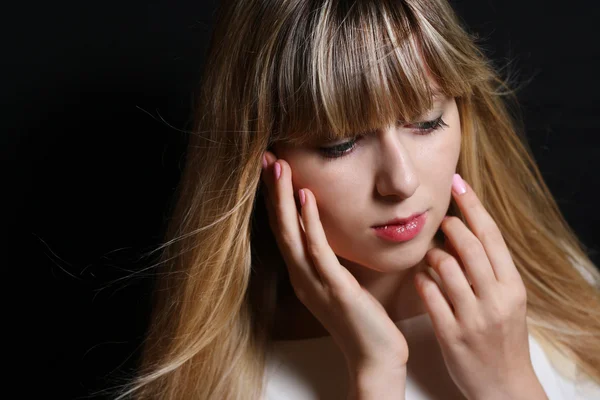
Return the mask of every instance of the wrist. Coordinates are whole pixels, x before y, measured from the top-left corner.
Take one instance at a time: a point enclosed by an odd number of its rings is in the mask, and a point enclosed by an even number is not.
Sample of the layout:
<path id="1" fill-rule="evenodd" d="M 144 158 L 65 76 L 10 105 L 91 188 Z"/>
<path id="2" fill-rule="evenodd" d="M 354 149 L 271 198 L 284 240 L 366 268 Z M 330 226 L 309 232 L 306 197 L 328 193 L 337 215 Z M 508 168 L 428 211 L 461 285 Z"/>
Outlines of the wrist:
<path id="1" fill-rule="evenodd" d="M 542 385 L 532 369 L 530 373 L 522 375 L 519 379 L 515 379 L 509 384 L 481 395 L 473 397 L 473 400 L 549 400 Z"/>
<path id="2" fill-rule="evenodd" d="M 350 372 L 350 380 L 348 398 L 350 400 L 388 400 L 404 400 L 405 396 L 406 376 L 406 365 L 392 368 L 361 368 L 355 369 Z"/>

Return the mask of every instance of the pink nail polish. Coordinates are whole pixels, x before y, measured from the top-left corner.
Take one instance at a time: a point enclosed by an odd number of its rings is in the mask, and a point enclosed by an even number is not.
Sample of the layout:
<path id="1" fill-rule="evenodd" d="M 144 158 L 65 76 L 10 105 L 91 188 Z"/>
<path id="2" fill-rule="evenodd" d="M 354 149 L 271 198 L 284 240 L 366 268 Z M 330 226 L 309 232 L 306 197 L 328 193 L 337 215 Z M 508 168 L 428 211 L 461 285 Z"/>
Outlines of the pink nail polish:
<path id="1" fill-rule="evenodd" d="M 305 200 L 306 200 L 304 191 L 301 188 L 299 191 L 299 196 L 301 205 L 303 206 L 305 204 Z"/>
<path id="2" fill-rule="evenodd" d="M 281 165 L 277 162 L 275 162 L 274 166 L 274 170 L 275 178 L 277 181 L 280 177 L 281 173 Z"/>
<path id="3" fill-rule="evenodd" d="M 458 174 L 454 174 L 453 179 L 452 187 L 455 192 L 460 195 L 464 194 L 466 191 L 466 187 L 463 181 L 461 176 Z"/>
<path id="4" fill-rule="evenodd" d="M 262 164 L 263 169 L 267 167 L 268 163 L 267 162 L 266 154 L 265 156 L 263 153 Z"/>

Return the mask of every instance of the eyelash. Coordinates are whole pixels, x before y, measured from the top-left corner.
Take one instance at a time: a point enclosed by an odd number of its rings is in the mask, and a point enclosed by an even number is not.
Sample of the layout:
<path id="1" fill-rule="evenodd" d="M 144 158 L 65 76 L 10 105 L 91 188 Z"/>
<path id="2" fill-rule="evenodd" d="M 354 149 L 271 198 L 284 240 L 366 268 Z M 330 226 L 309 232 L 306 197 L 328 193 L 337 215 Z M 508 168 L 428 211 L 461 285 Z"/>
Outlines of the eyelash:
<path id="1" fill-rule="evenodd" d="M 343 157 L 353 152 L 356 142 L 366 134 L 359 134 L 356 138 L 341 144 L 329 147 L 320 147 L 319 150 L 322 154 L 323 157 L 329 161 Z M 421 131 L 416 135 L 423 136 L 431 134 L 442 127 L 449 127 L 442 119 L 442 115 L 434 120 L 415 123 L 410 125 L 424 125 L 428 127 L 424 128 L 415 128 L 416 131 Z M 348 144 L 352 145 L 350 148 L 345 148 Z"/>

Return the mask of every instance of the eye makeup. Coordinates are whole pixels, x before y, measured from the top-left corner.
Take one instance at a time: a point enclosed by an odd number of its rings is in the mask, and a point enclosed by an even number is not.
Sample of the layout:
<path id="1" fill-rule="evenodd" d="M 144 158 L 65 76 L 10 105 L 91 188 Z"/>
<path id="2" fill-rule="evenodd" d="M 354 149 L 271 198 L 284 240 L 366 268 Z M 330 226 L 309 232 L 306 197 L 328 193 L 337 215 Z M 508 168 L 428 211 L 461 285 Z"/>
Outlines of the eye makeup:
<path id="1" fill-rule="evenodd" d="M 364 138 L 368 133 L 356 135 L 358 136 L 346 142 L 333 146 L 323 147 L 319 147 L 318 150 L 322 157 L 329 161 L 343 157 L 353 152 L 360 140 Z M 442 117 L 444 115 L 440 115 L 439 117 L 433 120 L 419 122 L 408 124 L 404 124 L 403 127 L 411 129 L 417 136 L 424 136 L 431 135 L 439 130 L 443 127 L 449 127 L 443 120 Z"/>

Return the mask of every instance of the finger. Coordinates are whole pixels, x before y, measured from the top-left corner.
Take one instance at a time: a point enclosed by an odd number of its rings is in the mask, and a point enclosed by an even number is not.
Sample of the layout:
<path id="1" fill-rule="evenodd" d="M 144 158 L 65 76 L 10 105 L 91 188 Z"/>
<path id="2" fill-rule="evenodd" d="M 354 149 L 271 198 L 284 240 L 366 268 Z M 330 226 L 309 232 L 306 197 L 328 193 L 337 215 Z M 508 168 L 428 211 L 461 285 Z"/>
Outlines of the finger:
<path id="1" fill-rule="evenodd" d="M 458 253 L 447 236 L 444 235 L 444 245 L 445 251 L 446 251 L 456 259 L 467 280 L 470 284 L 472 283 L 463 263 Z"/>
<path id="2" fill-rule="evenodd" d="M 477 300 L 469 284 L 456 259 L 448 253 L 441 249 L 435 247 L 428 251 L 425 257 L 427 264 L 431 266 L 438 275 L 457 316 L 461 316 L 468 315 L 473 309 Z"/>
<path id="3" fill-rule="evenodd" d="M 336 255 L 331 248 L 327 240 L 319 215 L 316 199 L 311 191 L 307 189 L 302 189 L 305 196 L 305 202 L 302 208 L 302 219 L 306 230 L 307 248 L 317 271 L 323 279 L 323 283 L 331 288 L 339 289 L 347 282 L 345 275 L 350 273 L 339 263 Z"/>
<path id="4" fill-rule="evenodd" d="M 268 167 L 274 163 L 277 159 L 275 155 L 268 151 L 265 152 L 265 156 L 267 167 Z M 296 202 L 296 206 L 298 214 L 298 219 L 300 220 L 301 226 L 302 224 L 300 214 L 300 208 L 298 199 L 295 197 Z M 273 172 L 269 171 L 271 173 L 265 173 L 265 168 L 263 168 L 263 175 L 267 174 L 270 178 L 271 177 L 273 176 Z M 263 194 L 268 193 L 266 186 L 264 188 Z"/>
<path id="5" fill-rule="evenodd" d="M 268 151 L 264 151 L 264 157 L 266 160 L 266 167 L 262 167 L 261 178 L 265 184 L 265 188 L 268 193 L 268 187 L 272 180 L 273 172 L 272 170 L 273 164 L 277 159 L 274 154 Z"/>
<path id="6" fill-rule="evenodd" d="M 469 282 L 473 285 L 473 289 L 478 297 L 484 297 L 486 293 L 489 293 L 498 282 L 495 276 L 486 252 L 482 244 L 478 239 L 458 217 L 450 217 L 443 221 L 441 227 L 447 239 L 455 250 L 464 267 L 464 275 L 469 277 Z"/>
<path id="7" fill-rule="evenodd" d="M 321 282 L 320 278 L 312 266 L 307 254 L 307 249 L 298 214 L 295 203 L 292 182 L 292 171 L 288 163 L 284 159 L 279 159 L 273 165 L 273 176 L 271 177 L 272 189 L 271 203 L 273 207 L 276 218 L 278 229 L 277 238 L 291 276 L 299 276 L 312 282 L 316 281 Z M 279 179 L 275 179 L 275 168 L 280 167 L 279 171 L 280 173 Z"/>
<path id="8" fill-rule="evenodd" d="M 266 166 L 263 166 L 261 174 L 261 190 L 260 188 L 263 203 L 267 212 L 269 225 L 274 235 L 278 230 L 276 223 L 276 217 L 270 204 L 271 200 L 268 188 L 268 184 L 271 179 L 269 179 L 273 174 L 272 168 L 275 158 L 271 153 L 265 151 Z"/>
<path id="9" fill-rule="evenodd" d="M 498 281 L 508 282 L 521 277 L 520 276 L 514 265 L 512 258 L 500 231 L 496 223 L 484 207 L 478 197 L 469 184 L 462 180 L 459 174 L 456 174 L 453 181 L 453 197 L 464 216 L 470 229 L 482 244 L 489 260 L 494 275 Z M 456 190 L 460 187 L 462 182 L 466 191 L 462 195 Z M 459 250 L 454 241 L 453 244 Z M 478 278 L 472 275 L 473 279 Z"/>
<path id="10" fill-rule="evenodd" d="M 262 176 L 263 187 L 262 188 L 262 196 L 264 204 L 268 214 L 269 224 L 271 229 L 274 234 L 279 231 L 277 223 L 277 218 L 274 214 L 273 208 L 271 205 L 271 197 L 268 190 L 268 183 L 273 180 L 274 173 L 272 169 L 273 164 L 277 160 L 275 156 L 266 150 L 265 155 L 266 163 L 266 167 L 263 167 Z M 298 212 L 298 219 L 300 224 L 302 228 L 302 232 L 304 232 L 304 228 L 302 224 L 301 218 Z"/>
<path id="11" fill-rule="evenodd" d="M 437 336 L 440 337 L 440 334 L 451 332 L 456 325 L 456 319 L 451 305 L 445 297 L 441 289 L 435 280 L 426 272 L 418 272 L 415 276 L 414 281 L 416 289 L 424 304 L 428 313 Z"/>

